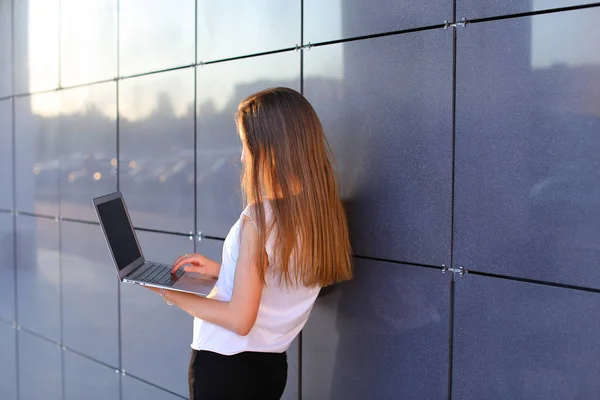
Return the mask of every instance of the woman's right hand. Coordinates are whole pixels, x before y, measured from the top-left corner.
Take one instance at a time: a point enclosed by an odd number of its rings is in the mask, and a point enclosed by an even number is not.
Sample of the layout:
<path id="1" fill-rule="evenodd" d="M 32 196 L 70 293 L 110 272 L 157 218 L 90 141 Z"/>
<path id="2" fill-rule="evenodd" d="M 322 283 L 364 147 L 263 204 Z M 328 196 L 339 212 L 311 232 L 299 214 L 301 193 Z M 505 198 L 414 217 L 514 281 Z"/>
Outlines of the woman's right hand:
<path id="1" fill-rule="evenodd" d="M 192 272 L 216 278 L 219 276 L 221 265 L 218 263 L 199 254 L 188 254 L 181 256 L 174 262 L 171 273 L 174 273 L 182 267 L 184 267 L 184 272 Z"/>

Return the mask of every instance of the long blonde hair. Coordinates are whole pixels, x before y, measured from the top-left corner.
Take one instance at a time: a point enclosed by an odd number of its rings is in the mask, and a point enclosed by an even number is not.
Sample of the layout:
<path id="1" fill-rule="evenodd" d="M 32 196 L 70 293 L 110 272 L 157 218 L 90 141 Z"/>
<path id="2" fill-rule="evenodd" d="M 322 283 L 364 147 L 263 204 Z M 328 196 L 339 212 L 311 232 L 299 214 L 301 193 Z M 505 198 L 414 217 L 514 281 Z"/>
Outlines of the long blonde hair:
<path id="1" fill-rule="evenodd" d="M 277 226 L 273 252 L 273 273 L 287 286 L 325 287 L 352 278 L 351 250 L 346 217 L 339 195 L 331 160 L 332 152 L 323 132 L 322 124 L 312 106 L 300 93 L 288 88 L 272 88 L 253 94 L 241 102 L 236 113 L 236 123 L 246 156 L 241 182 L 246 204 L 253 204 L 259 236 L 260 276 L 264 283 L 267 267 L 265 249 L 266 241 L 273 226 Z M 272 225 L 267 227 L 264 203 L 265 198 L 270 202 L 272 213 Z"/>

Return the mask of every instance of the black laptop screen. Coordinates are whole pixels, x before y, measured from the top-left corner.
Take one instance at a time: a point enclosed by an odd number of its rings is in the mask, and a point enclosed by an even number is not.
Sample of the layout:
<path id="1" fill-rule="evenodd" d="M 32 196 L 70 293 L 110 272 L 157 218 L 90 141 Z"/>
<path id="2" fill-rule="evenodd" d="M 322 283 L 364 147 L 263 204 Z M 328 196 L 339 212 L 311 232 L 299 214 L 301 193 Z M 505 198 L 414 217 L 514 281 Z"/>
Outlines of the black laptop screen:
<path id="1" fill-rule="evenodd" d="M 117 265 L 120 271 L 141 256 L 134 234 L 130 224 L 121 198 L 117 198 L 97 205 L 98 214 L 102 224 L 103 224 L 109 245 L 112 250 Z"/>

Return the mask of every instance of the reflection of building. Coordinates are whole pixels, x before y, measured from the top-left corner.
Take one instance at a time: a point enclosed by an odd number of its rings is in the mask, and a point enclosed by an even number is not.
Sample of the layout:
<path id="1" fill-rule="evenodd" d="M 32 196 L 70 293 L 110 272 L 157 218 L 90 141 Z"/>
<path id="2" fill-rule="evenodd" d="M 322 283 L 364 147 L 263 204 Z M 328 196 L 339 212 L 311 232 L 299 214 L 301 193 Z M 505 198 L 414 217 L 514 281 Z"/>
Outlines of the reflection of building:
<path id="1" fill-rule="evenodd" d="M 18 190 L 19 196 L 15 197 L 17 202 L 14 206 L 18 210 L 34 210 L 37 196 L 35 185 L 36 175 L 36 159 L 40 153 L 37 138 L 43 134 L 44 119 L 32 113 L 30 97 L 13 98 L 14 108 L 15 141 L 14 148 L 20 147 L 13 156 L 18 158 L 15 162 L 16 169 L 15 174 L 14 190 Z M 28 0 L 12 1 L 14 18 L 12 22 L 13 32 L 13 56 L 12 63 L 13 67 L 12 74 L 13 92 L 28 92 L 30 79 L 29 72 L 29 33 L 30 27 L 28 21 L 30 6 Z M 32 218 L 18 218 L 17 223 L 18 229 L 15 236 L 17 243 L 24 248 L 38 248 L 36 226 L 36 221 Z M 35 251 L 22 255 L 20 261 L 22 267 L 29 268 L 35 266 L 37 257 Z M 49 149 L 53 148 L 53 138 L 47 137 Z M 44 209 L 38 212 L 43 213 Z"/>
<path id="2" fill-rule="evenodd" d="M 15 48 L 12 61 L 13 70 L 12 79 L 12 88 L 14 92 L 25 89 L 24 92 L 28 92 L 29 84 L 29 64 L 28 60 L 29 46 L 29 24 L 27 23 L 29 12 L 29 1 L 23 0 L 24 1 L 13 2 L 13 15 L 19 16 L 12 21 L 13 35 L 13 45 Z M 25 100 L 19 102 L 19 110 L 25 114 L 31 114 L 31 105 L 29 101 Z M 31 165 L 30 170 L 33 170 L 34 161 L 32 152 L 28 151 L 23 154 L 25 165 Z M 22 181 L 18 183 L 23 187 L 33 191 L 33 183 L 31 174 Z M 33 142 L 26 142 L 33 139 L 32 135 L 22 135 L 21 139 L 25 141 L 23 144 L 26 149 L 33 149 Z M 33 204 L 33 200 L 26 197 L 22 200 L 27 202 L 23 209 L 30 209 Z M 34 132 L 38 129 L 36 124 L 33 126 L 26 126 L 25 130 Z M 15 100 L 15 111 L 17 108 L 17 100 Z M 29 162 L 25 161 L 27 158 L 31 158 Z"/>
<path id="3" fill-rule="evenodd" d="M 29 9 L 29 0 L 13 1 L 13 14 L 15 17 L 12 22 L 13 30 L 13 44 L 15 48 L 14 56 L 18 58 L 13 59 L 13 90 L 18 93 L 20 89 L 26 89 L 22 92 L 28 92 L 29 84 L 29 64 L 28 60 L 29 50 L 29 33 L 30 27 L 28 23 Z"/>
<path id="4" fill-rule="evenodd" d="M 11 2 L 0 2 L 0 60 L 10 60 L 10 62 L 4 62 L 0 63 L 0 98 L 11 95 L 12 79 L 12 63 L 11 56 L 12 36 L 11 32 L 12 28 L 11 13 Z"/>
<path id="5" fill-rule="evenodd" d="M 600 97 L 598 94 L 600 91 L 600 65 L 587 65 L 579 66 L 558 65 L 548 68 L 534 70 L 534 75 L 533 79 L 534 85 L 545 91 L 538 94 L 548 100 L 544 105 L 549 112 L 556 113 L 566 113 L 577 114 L 583 117 L 596 117 L 600 118 Z M 547 82 L 552 82 L 556 85 L 548 85 Z M 563 85 L 566 81 L 570 85 Z"/>

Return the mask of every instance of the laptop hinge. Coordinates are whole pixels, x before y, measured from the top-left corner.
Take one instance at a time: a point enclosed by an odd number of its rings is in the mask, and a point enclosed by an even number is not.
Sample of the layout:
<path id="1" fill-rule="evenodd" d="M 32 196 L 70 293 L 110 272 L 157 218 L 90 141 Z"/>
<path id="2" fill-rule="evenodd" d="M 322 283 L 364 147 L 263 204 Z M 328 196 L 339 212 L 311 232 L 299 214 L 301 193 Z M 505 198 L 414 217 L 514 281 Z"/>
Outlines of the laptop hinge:
<path id="1" fill-rule="evenodd" d="M 145 260 L 143 256 L 133 262 L 123 269 L 119 271 L 119 278 L 122 280 L 131 273 L 142 265 L 144 264 Z"/>

